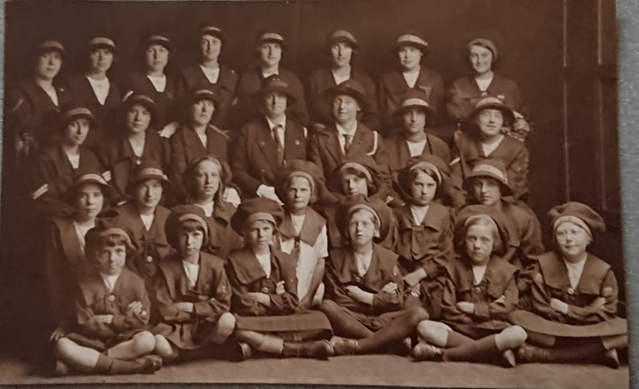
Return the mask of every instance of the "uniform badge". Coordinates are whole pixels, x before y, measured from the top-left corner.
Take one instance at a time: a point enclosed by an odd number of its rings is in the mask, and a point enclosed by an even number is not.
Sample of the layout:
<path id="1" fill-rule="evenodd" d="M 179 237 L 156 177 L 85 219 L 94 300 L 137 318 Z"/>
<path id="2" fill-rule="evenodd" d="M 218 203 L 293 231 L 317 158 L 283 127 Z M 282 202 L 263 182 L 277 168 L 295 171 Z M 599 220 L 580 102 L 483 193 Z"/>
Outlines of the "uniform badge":
<path id="1" fill-rule="evenodd" d="M 569 288 L 568 288 L 567 292 L 569 295 L 573 295 L 575 292 L 575 290 L 571 287 Z"/>

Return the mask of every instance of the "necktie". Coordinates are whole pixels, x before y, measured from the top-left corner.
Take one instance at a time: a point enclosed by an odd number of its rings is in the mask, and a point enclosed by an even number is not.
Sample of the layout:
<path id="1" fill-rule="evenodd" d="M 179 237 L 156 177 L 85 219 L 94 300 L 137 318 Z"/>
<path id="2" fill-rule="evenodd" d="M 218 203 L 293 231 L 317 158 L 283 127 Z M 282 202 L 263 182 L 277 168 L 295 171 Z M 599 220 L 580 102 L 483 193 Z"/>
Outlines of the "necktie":
<path id="1" fill-rule="evenodd" d="M 285 164 L 284 157 L 284 141 L 282 132 L 283 128 L 280 124 L 273 127 L 273 137 L 276 143 L 277 147 L 277 153 L 279 167 Z"/>
<path id="2" fill-rule="evenodd" d="M 353 135 L 349 135 L 347 134 L 345 135 L 344 136 L 345 140 L 344 149 L 344 154 L 347 154 L 352 144 Z"/>

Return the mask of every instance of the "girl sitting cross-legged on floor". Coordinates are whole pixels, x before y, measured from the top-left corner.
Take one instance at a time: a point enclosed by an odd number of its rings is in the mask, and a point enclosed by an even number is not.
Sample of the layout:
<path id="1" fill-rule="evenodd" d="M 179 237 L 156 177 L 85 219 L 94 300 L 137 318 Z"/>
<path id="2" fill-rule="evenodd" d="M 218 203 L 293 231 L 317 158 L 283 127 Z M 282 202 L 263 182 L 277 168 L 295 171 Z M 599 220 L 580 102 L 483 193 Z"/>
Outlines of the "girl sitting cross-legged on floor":
<path id="1" fill-rule="evenodd" d="M 419 324 L 417 330 L 420 341 L 413 351 L 416 360 L 490 362 L 503 355 L 504 362 L 509 366 L 514 366 L 516 362 L 513 350 L 522 345 L 526 339 L 526 333 L 520 326 L 512 326 L 506 321 L 507 315 L 515 309 L 518 301 L 518 292 L 516 280 L 517 268 L 499 257 L 504 253 L 505 242 L 508 242 L 504 216 L 493 207 L 482 205 L 474 205 L 463 208 L 458 215 L 455 226 L 459 258 L 449 266 L 449 276 L 446 281 L 442 303 L 442 322 L 426 321 Z"/>

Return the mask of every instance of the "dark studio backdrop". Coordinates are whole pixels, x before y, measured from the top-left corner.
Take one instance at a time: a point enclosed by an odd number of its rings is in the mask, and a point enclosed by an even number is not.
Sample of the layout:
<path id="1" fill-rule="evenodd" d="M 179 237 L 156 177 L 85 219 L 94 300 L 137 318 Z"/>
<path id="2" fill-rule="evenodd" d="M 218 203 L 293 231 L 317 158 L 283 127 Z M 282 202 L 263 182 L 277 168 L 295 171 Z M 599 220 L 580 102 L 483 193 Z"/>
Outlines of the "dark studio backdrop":
<path id="1" fill-rule="evenodd" d="M 116 79 L 139 65 L 136 49 L 142 36 L 151 28 L 161 26 L 169 32 L 178 50 L 171 57 L 168 71 L 173 72 L 196 59 L 197 29 L 204 21 L 213 21 L 226 33 L 228 40 L 221 55 L 221 61 L 239 72 L 255 66 L 253 37 L 265 26 L 277 26 L 283 33 L 290 49 L 284 54 L 283 66 L 293 70 L 304 80 L 312 70 L 327 63 L 323 48 L 326 33 L 337 27 L 347 28 L 359 39 L 361 50 L 355 55 L 354 63 L 367 71 L 375 79 L 398 63 L 391 51 L 395 37 L 406 31 L 418 31 L 428 42 L 432 51 L 422 64 L 439 71 L 448 82 L 467 73 L 465 44 L 477 32 L 487 32 L 497 39 L 503 59 L 496 71 L 517 82 L 533 116 L 538 130 L 529 140 L 530 160 L 531 205 L 539 216 L 545 233 L 547 229 L 546 214 L 551 207 L 567 200 L 584 201 L 604 214 L 611 230 L 592 250 L 613 264 L 623 289 L 624 278 L 619 220 L 620 204 L 616 109 L 616 41 L 614 0 L 547 0 L 525 1 L 499 0 L 361 0 L 355 1 L 241 2 L 5 2 L 5 84 L 7 89 L 18 80 L 30 76 L 33 66 L 32 51 L 37 42 L 50 37 L 60 39 L 71 54 L 71 61 L 63 65 L 63 73 L 78 71 L 87 41 L 94 33 L 111 32 L 122 53 L 112 69 Z"/>

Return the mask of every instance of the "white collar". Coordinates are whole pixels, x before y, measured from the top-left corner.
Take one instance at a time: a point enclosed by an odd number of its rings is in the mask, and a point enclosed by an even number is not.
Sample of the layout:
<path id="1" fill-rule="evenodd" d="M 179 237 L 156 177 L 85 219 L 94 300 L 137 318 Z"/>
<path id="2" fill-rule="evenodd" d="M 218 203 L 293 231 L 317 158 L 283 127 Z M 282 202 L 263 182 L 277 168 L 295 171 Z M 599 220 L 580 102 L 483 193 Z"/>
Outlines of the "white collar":
<path id="1" fill-rule="evenodd" d="M 339 123 L 335 122 L 335 125 L 339 135 L 342 136 L 348 136 L 346 135 L 354 136 L 357 130 L 357 121 L 352 131 L 348 131 L 342 126 Z"/>
<path id="2" fill-rule="evenodd" d="M 113 291 L 119 277 L 121 273 L 114 275 L 107 275 L 101 272 L 99 272 L 100 276 L 101 276 L 108 291 L 110 293 Z"/>
<path id="3" fill-rule="evenodd" d="M 284 131 L 286 128 L 286 116 L 284 115 L 282 120 L 280 123 L 276 123 L 271 120 L 268 116 L 265 116 L 266 119 L 270 130 L 272 131 L 273 130 L 275 126 L 280 125 Z"/>

